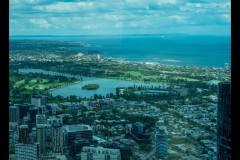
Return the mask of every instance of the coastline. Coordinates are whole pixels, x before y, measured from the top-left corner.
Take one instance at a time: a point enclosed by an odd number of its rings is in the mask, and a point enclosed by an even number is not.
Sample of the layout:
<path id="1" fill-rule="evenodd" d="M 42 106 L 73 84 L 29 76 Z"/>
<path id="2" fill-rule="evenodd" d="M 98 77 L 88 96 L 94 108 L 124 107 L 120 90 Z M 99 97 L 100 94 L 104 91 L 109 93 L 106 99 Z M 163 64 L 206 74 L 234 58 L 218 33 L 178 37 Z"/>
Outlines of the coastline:
<path id="1" fill-rule="evenodd" d="M 216 67 L 212 66 L 210 67 L 204 66 L 206 67 L 202 66 L 194 66 L 184 65 L 176 64 L 177 62 L 174 64 L 164 64 L 159 62 L 155 62 L 139 61 L 131 61 L 120 58 L 113 58 L 109 57 L 111 58 L 101 58 L 104 60 L 111 60 L 115 61 L 120 64 L 124 64 L 122 63 L 129 64 L 138 64 L 145 65 L 150 67 L 151 66 L 156 66 L 173 67 L 179 68 L 200 69 L 224 69 L 224 67 Z M 174 61 L 178 61 L 180 60 L 170 59 L 169 60 Z M 231 63 L 228 64 L 231 65 Z"/>
<path id="2" fill-rule="evenodd" d="M 79 83 L 83 82 L 81 81 L 77 81 L 75 82 L 74 82 L 64 85 L 57 87 L 52 88 L 48 90 L 47 91 L 47 92 L 57 89 L 65 87 Z"/>

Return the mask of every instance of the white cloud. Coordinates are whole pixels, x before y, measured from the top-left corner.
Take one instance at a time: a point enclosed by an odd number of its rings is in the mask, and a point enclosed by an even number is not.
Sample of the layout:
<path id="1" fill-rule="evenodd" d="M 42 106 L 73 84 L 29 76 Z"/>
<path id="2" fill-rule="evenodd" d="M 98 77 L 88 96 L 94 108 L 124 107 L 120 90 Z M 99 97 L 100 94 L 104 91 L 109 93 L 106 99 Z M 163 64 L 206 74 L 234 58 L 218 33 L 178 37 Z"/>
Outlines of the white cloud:
<path id="1" fill-rule="evenodd" d="M 117 21 L 121 19 L 122 19 L 123 16 L 111 14 L 105 14 L 104 13 L 103 18 L 110 21 Z"/>
<path id="2" fill-rule="evenodd" d="M 230 24 L 231 20 L 231 15 L 229 14 L 223 14 L 221 15 L 222 19 L 226 22 L 229 22 Z"/>
<path id="3" fill-rule="evenodd" d="M 84 25 L 80 28 L 85 29 L 96 29 L 97 27 L 97 25 L 91 24 L 89 25 Z"/>
<path id="4" fill-rule="evenodd" d="M 39 5 L 34 7 L 34 9 L 42 11 L 51 12 L 77 12 L 86 11 L 90 11 L 94 9 L 93 4 L 95 3 L 91 2 L 58 2 L 56 3 L 55 3 L 47 5 Z"/>
<path id="5" fill-rule="evenodd" d="M 223 14 L 222 17 L 226 19 L 230 19 L 231 17 L 231 15 L 229 14 Z"/>
<path id="6" fill-rule="evenodd" d="M 45 3 L 49 1 L 47 0 L 10 0 L 10 4 L 9 2 L 10 5 L 22 4 L 26 5 L 27 4 L 32 4 Z M 53 3 L 55 0 L 52 0 Z"/>
<path id="7" fill-rule="evenodd" d="M 117 28 L 122 28 L 124 26 L 123 22 L 116 22 L 114 26 Z"/>
<path id="8" fill-rule="evenodd" d="M 34 25 L 39 27 L 40 28 L 48 29 L 51 25 L 52 24 L 50 24 L 44 19 L 31 19 L 30 22 Z"/>
<path id="9" fill-rule="evenodd" d="M 156 0 L 156 1 L 159 5 L 166 4 L 176 4 L 177 2 L 177 0 Z"/>
<path id="10" fill-rule="evenodd" d="M 45 0 L 10 0 L 10 16 L 11 32 L 18 31 L 20 32 L 18 28 L 26 28 L 30 31 L 40 31 L 44 32 L 47 31 L 61 34 L 64 29 L 67 32 L 83 32 L 87 31 L 105 33 L 120 29 L 122 31 L 132 29 L 132 31 L 137 28 L 143 31 L 148 30 L 150 33 L 152 28 L 161 32 L 168 31 L 168 28 L 174 26 L 179 27 L 192 26 L 215 25 L 228 25 L 230 21 L 230 9 L 231 5 L 228 0 L 167 0 L 89 0 L 84 1 L 78 0 L 67 1 Z"/>
<path id="11" fill-rule="evenodd" d="M 186 22 L 186 17 L 184 16 L 176 15 L 172 15 L 174 16 L 169 16 L 170 19 L 173 19 L 180 23 L 182 23 Z"/>

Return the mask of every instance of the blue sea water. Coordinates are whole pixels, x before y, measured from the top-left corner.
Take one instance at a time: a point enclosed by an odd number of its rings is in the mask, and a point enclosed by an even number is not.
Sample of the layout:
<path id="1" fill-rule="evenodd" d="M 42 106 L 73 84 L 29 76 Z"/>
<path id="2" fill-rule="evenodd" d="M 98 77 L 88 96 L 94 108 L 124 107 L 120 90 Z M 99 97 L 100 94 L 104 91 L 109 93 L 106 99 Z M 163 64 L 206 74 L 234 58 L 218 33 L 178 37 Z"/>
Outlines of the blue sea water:
<path id="1" fill-rule="evenodd" d="M 126 35 L 104 36 L 89 36 L 83 35 L 85 36 L 11 36 L 10 39 L 28 39 L 51 40 L 74 41 L 91 43 L 91 45 L 83 49 L 82 47 L 76 48 L 70 48 L 70 49 L 79 51 L 83 50 L 92 51 L 100 51 L 102 57 L 109 58 L 116 58 L 128 61 L 147 62 L 157 62 L 161 64 L 174 65 L 188 66 L 211 67 L 224 67 L 224 64 L 227 63 L 231 64 L 231 36 L 211 36 L 183 35 Z"/>

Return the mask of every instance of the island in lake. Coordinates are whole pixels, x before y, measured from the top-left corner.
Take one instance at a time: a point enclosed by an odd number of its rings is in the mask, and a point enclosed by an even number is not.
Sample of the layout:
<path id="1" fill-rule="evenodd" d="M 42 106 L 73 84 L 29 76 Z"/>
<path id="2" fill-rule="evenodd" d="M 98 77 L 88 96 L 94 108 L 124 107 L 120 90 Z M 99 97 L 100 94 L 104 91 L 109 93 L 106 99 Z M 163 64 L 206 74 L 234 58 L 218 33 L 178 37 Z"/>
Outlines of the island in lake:
<path id="1" fill-rule="evenodd" d="M 99 88 L 99 84 L 86 84 L 88 85 L 84 85 L 82 88 L 82 90 L 95 90 Z"/>

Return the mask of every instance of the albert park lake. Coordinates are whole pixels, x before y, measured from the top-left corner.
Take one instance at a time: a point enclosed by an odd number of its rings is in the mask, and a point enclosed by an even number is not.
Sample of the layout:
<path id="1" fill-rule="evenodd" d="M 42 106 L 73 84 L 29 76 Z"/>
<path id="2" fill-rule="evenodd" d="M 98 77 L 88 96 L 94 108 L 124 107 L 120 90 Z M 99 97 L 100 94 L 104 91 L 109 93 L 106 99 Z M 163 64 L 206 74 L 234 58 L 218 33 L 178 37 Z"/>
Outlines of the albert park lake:
<path id="1" fill-rule="evenodd" d="M 94 94 L 96 94 L 104 96 L 111 93 L 115 94 L 116 92 L 116 88 L 119 87 L 131 87 L 135 86 L 150 87 L 159 87 L 159 86 L 163 87 L 167 87 L 168 85 L 164 83 L 150 82 L 144 82 L 130 81 L 124 80 L 108 79 L 104 78 L 88 77 L 75 75 L 71 75 L 69 74 L 56 72 L 39 69 L 32 69 L 26 68 L 28 69 L 19 69 L 19 72 L 27 74 L 28 73 L 38 73 L 50 75 L 59 75 L 69 77 L 73 77 L 78 78 L 83 80 L 81 82 L 66 86 L 63 87 L 50 90 L 49 93 L 55 96 L 59 95 L 65 97 L 73 95 L 81 97 L 84 97 L 89 98 L 94 97 Z M 98 84 L 100 88 L 93 90 L 82 90 L 82 87 L 89 84 Z"/>

